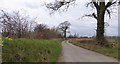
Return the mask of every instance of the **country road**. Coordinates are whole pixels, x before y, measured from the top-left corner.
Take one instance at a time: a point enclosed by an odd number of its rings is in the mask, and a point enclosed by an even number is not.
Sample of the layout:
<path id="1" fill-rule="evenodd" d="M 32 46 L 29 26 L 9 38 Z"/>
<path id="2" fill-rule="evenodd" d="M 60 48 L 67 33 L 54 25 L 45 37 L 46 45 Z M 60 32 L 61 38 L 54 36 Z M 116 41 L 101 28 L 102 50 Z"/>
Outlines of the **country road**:
<path id="1" fill-rule="evenodd" d="M 73 45 L 67 41 L 63 41 L 62 44 L 62 52 L 61 57 L 60 57 L 58 62 L 119 62 L 115 59 L 104 55 L 91 51 L 87 50 L 77 46 Z"/>

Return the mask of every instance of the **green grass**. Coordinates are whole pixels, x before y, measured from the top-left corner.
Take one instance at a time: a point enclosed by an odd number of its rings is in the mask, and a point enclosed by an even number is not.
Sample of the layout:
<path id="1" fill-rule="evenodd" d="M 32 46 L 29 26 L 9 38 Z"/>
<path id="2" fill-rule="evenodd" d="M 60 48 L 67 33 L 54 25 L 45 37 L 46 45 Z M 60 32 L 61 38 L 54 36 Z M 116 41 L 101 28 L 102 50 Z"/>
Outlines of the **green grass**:
<path id="1" fill-rule="evenodd" d="M 118 47 L 112 47 L 110 48 L 106 47 L 102 47 L 98 45 L 97 45 L 94 43 L 84 43 L 74 42 L 70 42 L 73 44 L 79 46 L 83 48 L 97 52 L 111 57 L 118 58 Z M 118 41 L 111 41 L 113 42 L 117 42 L 118 44 Z"/>
<path id="2" fill-rule="evenodd" d="M 5 62 L 55 62 L 57 61 L 59 56 L 61 52 L 61 46 L 59 42 L 58 41 L 48 40 L 40 39 L 42 40 L 30 39 L 14 39 L 14 40 L 7 43 L 4 43 L 3 49 L 2 52 L 2 61 Z"/>

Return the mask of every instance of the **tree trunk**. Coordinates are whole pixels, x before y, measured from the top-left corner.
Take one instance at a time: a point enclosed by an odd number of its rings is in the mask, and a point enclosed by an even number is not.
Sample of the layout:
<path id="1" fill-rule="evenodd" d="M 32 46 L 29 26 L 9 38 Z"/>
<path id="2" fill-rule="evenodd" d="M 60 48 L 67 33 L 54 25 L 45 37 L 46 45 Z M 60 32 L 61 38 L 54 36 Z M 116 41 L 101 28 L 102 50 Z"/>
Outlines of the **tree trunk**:
<path id="1" fill-rule="evenodd" d="M 96 30 L 97 35 L 96 36 L 98 44 L 103 44 L 104 40 L 104 23 L 102 19 L 100 19 L 97 24 L 97 32 Z"/>
<path id="2" fill-rule="evenodd" d="M 64 38 L 66 38 L 66 29 L 64 32 Z"/>
<path id="3" fill-rule="evenodd" d="M 105 11 L 103 10 L 99 10 L 97 13 L 98 17 L 97 15 L 97 26 L 96 37 L 97 43 L 103 46 L 105 44 L 104 31 L 104 17 Z"/>

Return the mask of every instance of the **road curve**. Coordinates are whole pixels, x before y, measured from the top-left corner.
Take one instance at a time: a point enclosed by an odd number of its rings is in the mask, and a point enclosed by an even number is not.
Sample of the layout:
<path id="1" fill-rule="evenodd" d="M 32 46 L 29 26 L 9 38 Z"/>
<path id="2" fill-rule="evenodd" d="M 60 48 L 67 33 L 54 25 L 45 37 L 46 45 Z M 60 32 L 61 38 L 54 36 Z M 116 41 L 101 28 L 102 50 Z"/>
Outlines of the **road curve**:
<path id="1" fill-rule="evenodd" d="M 104 55 L 88 50 L 84 49 L 80 47 L 73 45 L 67 41 L 63 41 L 62 44 L 62 52 L 61 57 L 60 57 L 58 62 L 119 62 L 115 59 Z"/>

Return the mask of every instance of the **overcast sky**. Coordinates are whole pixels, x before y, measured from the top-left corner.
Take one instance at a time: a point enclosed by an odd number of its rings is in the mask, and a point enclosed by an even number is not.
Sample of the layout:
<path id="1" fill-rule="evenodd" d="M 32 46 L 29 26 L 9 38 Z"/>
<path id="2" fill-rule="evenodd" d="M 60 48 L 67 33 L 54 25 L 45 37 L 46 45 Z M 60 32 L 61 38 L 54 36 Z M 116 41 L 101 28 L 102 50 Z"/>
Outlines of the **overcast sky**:
<path id="1" fill-rule="evenodd" d="M 37 19 L 36 19 L 38 23 L 46 24 L 50 27 L 58 26 L 59 24 L 60 23 L 65 21 L 69 21 L 71 23 L 70 30 L 70 34 L 74 34 L 75 33 L 79 34 L 79 36 L 95 36 L 96 24 L 96 20 L 93 18 L 89 18 L 87 17 L 80 19 L 77 18 L 81 18 L 83 15 L 91 13 L 94 10 L 89 7 L 87 7 L 85 6 L 88 1 L 89 0 L 78 0 L 76 1 L 76 5 L 74 7 L 73 5 L 69 7 L 68 11 L 64 12 L 55 12 L 55 14 L 53 15 L 48 14 L 51 12 L 44 6 L 41 6 L 46 2 L 51 2 L 55 0 L 0 0 L 0 9 L 2 9 L 8 12 L 15 11 L 21 11 L 19 12 L 24 13 L 31 16 L 32 17 L 37 17 Z M 117 36 L 118 34 L 118 18 L 117 9 L 113 15 L 112 14 L 112 19 L 108 19 L 106 16 L 105 22 L 108 22 L 109 24 L 110 25 L 106 28 L 105 32 L 105 35 L 113 36 Z"/>

